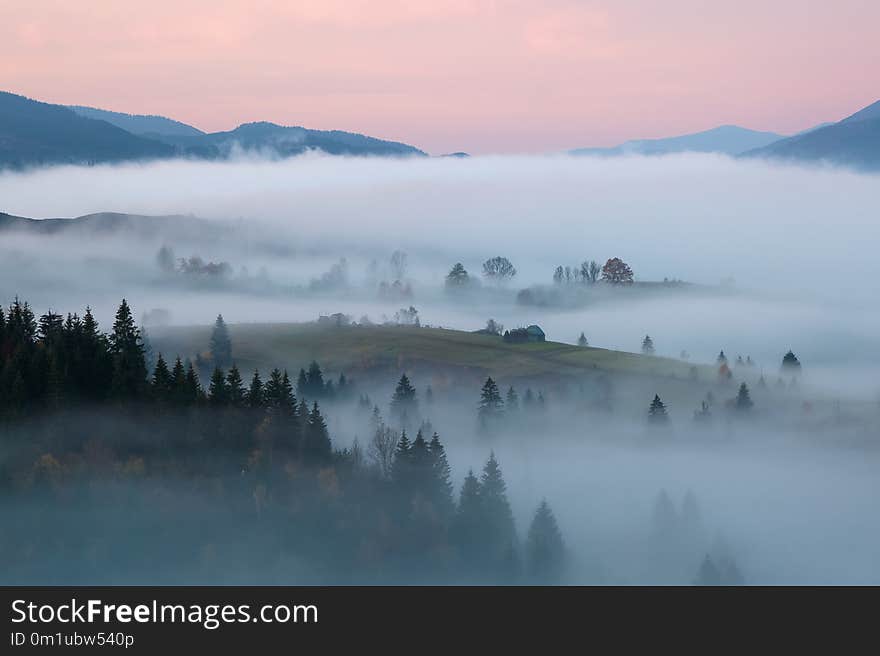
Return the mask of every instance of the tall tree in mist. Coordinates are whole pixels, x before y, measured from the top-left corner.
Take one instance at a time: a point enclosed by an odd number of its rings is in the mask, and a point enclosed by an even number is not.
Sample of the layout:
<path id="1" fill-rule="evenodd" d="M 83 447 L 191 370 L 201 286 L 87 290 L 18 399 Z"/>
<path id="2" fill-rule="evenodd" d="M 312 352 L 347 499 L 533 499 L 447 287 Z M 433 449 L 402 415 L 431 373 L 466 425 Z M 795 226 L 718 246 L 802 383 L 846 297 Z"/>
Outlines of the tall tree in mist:
<path id="1" fill-rule="evenodd" d="M 210 339 L 210 351 L 214 365 L 221 368 L 226 368 L 232 363 L 232 347 L 228 329 L 223 319 L 222 315 L 217 315 Z"/>
<path id="2" fill-rule="evenodd" d="M 250 408 L 261 408 L 264 404 L 264 386 L 259 374 L 259 370 L 255 370 L 247 393 L 247 403 Z"/>
<path id="3" fill-rule="evenodd" d="M 401 419 L 405 417 L 414 418 L 418 410 L 418 404 L 416 394 L 416 390 L 404 372 L 399 380 L 393 393 L 390 406 L 393 414 L 397 417 Z"/>
<path id="4" fill-rule="evenodd" d="M 513 386 L 509 386 L 505 400 L 505 409 L 508 414 L 513 413 L 519 410 L 519 396 Z"/>
<path id="5" fill-rule="evenodd" d="M 147 375 L 147 369 L 139 331 L 135 325 L 130 308 L 124 298 L 116 313 L 112 332 L 109 338 L 110 348 L 113 363 L 112 386 L 113 393 L 117 398 L 130 399 L 138 397 L 145 387 Z"/>
<path id="6" fill-rule="evenodd" d="M 245 403 L 247 394 L 244 388 L 243 381 L 239 369 L 233 364 L 227 375 L 226 380 L 229 402 L 234 407 L 242 407 Z"/>
<path id="7" fill-rule="evenodd" d="M 741 412 L 745 412 L 750 411 L 754 404 L 750 397 L 750 394 L 747 386 L 744 382 L 740 385 L 735 403 L 736 409 Z"/>
<path id="8" fill-rule="evenodd" d="M 309 366 L 308 371 L 299 375 L 297 384 L 299 395 L 311 400 L 323 398 L 326 388 L 322 370 L 317 361 L 312 361 Z"/>
<path id="9" fill-rule="evenodd" d="M 481 390 L 481 398 L 479 403 L 478 414 L 479 421 L 482 428 L 488 428 L 497 420 L 502 416 L 504 408 L 504 402 L 501 396 L 498 386 L 492 378 L 488 377 Z"/>
<path id="10" fill-rule="evenodd" d="M 480 483 L 473 471 L 469 470 L 465 478 L 459 495 L 459 499 L 451 530 L 451 537 L 464 559 L 471 562 L 477 559 L 480 550 L 483 546 L 483 518 Z"/>
<path id="11" fill-rule="evenodd" d="M 653 341 L 650 336 L 646 335 L 642 343 L 641 349 L 643 354 L 650 355 L 654 355 L 655 351 Z"/>
<path id="12" fill-rule="evenodd" d="M 589 346 L 589 344 L 584 332 L 581 332 L 577 342 L 579 347 L 585 347 Z"/>
<path id="13" fill-rule="evenodd" d="M 666 407 L 658 395 L 656 394 L 649 407 L 648 415 L 650 423 L 661 425 L 668 423 L 668 416 Z"/>
<path id="14" fill-rule="evenodd" d="M 303 442 L 303 455 L 306 462 L 317 463 L 325 463 L 330 460 L 332 453 L 332 447 L 327 426 L 318 405 L 315 401 L 309 414 Z"/>
<path id="15" fill-rule="evenodd" d="M 471 278 L 461 262 L 455 264 L 447 275 L 445 281 L 445 285 L 448 290 L 459 290 L 467 288 L 471 283 Z"/>
<path id="16" fill-rule="evenodd" d="M 526 573 L 532 582 L 544 584 L 554 584 L 560 581 L 563 570 L 565 554 L 564 542 L 555 517 L 546 500 L 542 500 L 534 516 L 527 535 L 525 547 L 525 559 Z"/>
<path id="17" fill-rule="evenodd" d="M 404 428 L 394 451 L 391 469 L 391 479 L 399 489 L 406 489 L 409 487 L 411 480 L 411 443 Z"/>
<path id="18" fill-rule="evenodd" d="M 485 464 L 480 480 L 480 503 L 483 516 L 483 525 L 486 531 L 485 542 L 488 552 L 487 554 L 503 576 L 511 576 L 518 565 L 516 550 L 517 539 L 513 516 L 506 492 L 506 487 L 499 464 L 493 452 Z"/>
<path id="19" fill-rule="evenodd" d="M 434 507 L 444 522 L 449 521 L 454 513 L 455 505 L 453 499 L 453 487 L 451 477 L 451 469 L 449 465 L 444 447 L 440 441 L 439 436 L 435 431 L 428 445 L 428 451 L 430 458 L 431 474 L 429 478 L 429 491 L 428 495 Z"/>
<path id="20" fill-rule="evenodd" d="M 781 369 L 783 374 L 791 376 L 798 376 L 801 372 L 801 364 L 796 355 L 790 350 L 784 355 L 782 362 Z"/>
<path id="21" fill-rule="evenodd" d="M 212 374 L 209 385 L 209 400 L 212 406 L 217 407 L 223 407 L 229 405 L 229 396 L 226 378 L 222 369 L 215 367 Z"/>
<path id="22" fill-rule="evenodd" d="M 170 399 L 172 389 L 171 382 L 171 374 L 164 359 L 160 353 L 157 359 L 151 383 L 151 390 L 154 398 L 160 401 L 165 401 Z"/>

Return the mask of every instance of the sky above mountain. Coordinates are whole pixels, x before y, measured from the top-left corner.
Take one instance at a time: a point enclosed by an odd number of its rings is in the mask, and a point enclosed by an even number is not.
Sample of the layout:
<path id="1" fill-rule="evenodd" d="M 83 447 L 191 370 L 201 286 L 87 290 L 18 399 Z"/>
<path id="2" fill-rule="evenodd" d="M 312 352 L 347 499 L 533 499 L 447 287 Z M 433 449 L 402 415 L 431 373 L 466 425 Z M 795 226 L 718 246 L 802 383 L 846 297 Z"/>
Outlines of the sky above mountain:
<path id="1" fill-rule="evenodd" d="M 472 153 L 553 151 L 582 146 L 607 146 L 631 139 L 664 137 L 730 124 L 789 134 L 826 120 L 838 120 L 878 99 L 880 3 L 864 0 L 746 0 L 707 3 L 701 0 L 548 0 L 538 3 L 521 0 L 245 0 L 155 0 L 142 11 L 112 0 L 4 0 L 0 28 L 0 88 L 55 103 L 89 105 L 123 112 L 169 116 L 207 131 L 227 130 L 243 122 L 258 120 L 323 129 L 345 129 L 410 143 L 433 153 L 464 150 Z"/>

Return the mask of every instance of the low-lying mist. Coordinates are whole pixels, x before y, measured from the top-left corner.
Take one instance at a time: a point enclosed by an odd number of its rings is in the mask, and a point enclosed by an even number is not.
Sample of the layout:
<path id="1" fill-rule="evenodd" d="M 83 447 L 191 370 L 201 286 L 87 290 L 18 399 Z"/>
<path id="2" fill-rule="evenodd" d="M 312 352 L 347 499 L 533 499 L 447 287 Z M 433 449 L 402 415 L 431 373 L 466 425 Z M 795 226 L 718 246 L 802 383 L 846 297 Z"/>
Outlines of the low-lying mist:
<path id="1" fill-rule="evenodd" d="M 34 217 L 74 216 L 109 211 L 151 215 L 192 215 L 224 223 L 231 232 L 179 239 L 161 233 L 150 238 L 2 235 L 2 296 L 25 295 L 38 308 L 57 305 L 60 292 L 75 305 L 90 304 L 105 321 L 124 292 L 142 312 L 161 307 L 173 323 L 208 323 L 220 311 L 231 322 L 302 321 L 338 311 L 379 322 L 412 303 L 423 323 L 475 330 L 491 316 L 508 327 L 539 322 L 552 340 L 573 342 L 583 330 L 592 345 L 636 351 L 645 333 L 651 335 L 660 354 L 710 361 L 721 348 L 768 365 L 788 348 L 795 348 L 842 385 L 851 380 L 841 368 L 853 369 L 861 387 L 864 370 L 877 364 L 877 350 L 870 346 L 880 330 L 876 288 L 880 264 L 874 253 L 880 210 L 879 177 L 828 168 L 799 168 L 707 155 L 603 159 L 564 156 L 402 160 L 337 158 L 311 155 L 283 161 L 242 160 L 228 163 L 174 162 L 140 165 L 54 168 L 0 175 L 0 211 Z M 621 256 L 643 281 L 680 280 L 705 286 L 698 294 L 648 294 L 621 302 L 608 301 L 581 307 L 525 307 L 515 302 L 515 291 L 536 284 L 550 285 L 555 266 Z M 246 276 L 247 283 L 231 288 L 157 285 L 156 250 L 169 242 L 178 256 L 229 262 L 234 277 Z M 481 262 L 497 254 L 510 258 L 519 273 L 504 289 L 469 303 L 452 303 L 442 292 L 444 278 L 454 262 L 462 262 L 472 277 L 479 278 Z M 394 250 L 404 251 L 412 296 L 380 298 L 376 281 L 393 278 L 387 264 Z M 347 258 L 346 284 L 327 289 L 314 285 L 341 258 Z"/>
<path id="2" fill-rule="evenodd" d="M 636 352 L 649 334 L 658 355 L 716 367 L 719 352 L 752 360 L 754 367 L 734 369 L 735 381 L 629 376 L 616 378 L 614 408 L 594 409 L 598 372 L 580 381 L 498 380 L 502 392 L 512 385 L 546 392 L 550 422 L 514 426 L 489 436 L 476 429 L 480 379 L 453 386 L 422 411 L 447 446 L 457 496 L 469 468 L 479 469 L 493 450 L 503 469 L 520 537 L 542 498 L 551 504 L 572 556 L 567 583 L 690 583 L 704 554 L 733 555 L 747 583 L 859 583 L 880 581 L 880 521 L 874 507 L 878 491 L 880 312 L 878 304 L 880 177 L 823 167 L 803 168 L 705 155 L 600 159 L 567 156 L 447 158 L 408 160 L 338 158 L 310 155 L 284 161 L 168 162 L 145 165 L 68 167 L 0 174 L 0 211 L 29 218 L 72 217 L 101 212 L 205 219 L 196 232 L 167 227 L 151 232 L 0 232 L 0 303 L 18 295 L 42 311 L 82 311 L 89 304 L 105 331 L 124 295 L 165 357 L 193 358 L 209 346 L 177 340 L 167 326 L 207 325 L 221 313 L 229 325 L 235 354 L 237 324 L 310 321 L 339 312 L 362 324 L 413 323 L 400 310 L 416 309 L 420 325 L 479 330 L 491 318 L 509 328 L 539 324 L 549 340 L 574 344 L 582 331 L 590 346 Z M 607 293 L 584 283 L 553 280 L 555 269 L 620 256 L 636 272 L 633 290 Z M 327 402 L 325 412 L 335 449 L 369 442 L 369 412 L 351 402 Z M 688 492 L 697 498 L 701 519 L 683 544 L 657 536 L 658 495 L 665 490 L 683 523 Z M 386 418 L 396 376 L 357 373 L 351 376 Z M 666 400 L 674 429 L 659 436 L 646 428 L 646 412 L 654 393 Z M 499 254 L 511 260 L 518 273 L 501 285 L 482 278 L 482 263 Z M 732 405 L 740 381 L 749 383 L 755 406 L 752 420 L 731 419 Z M 795 350 L 805 372 L 796 386 L 777 379 L 783 353 Z M 475 281 L 465 292 L 450 293 L 445 277 L 459 261 Z M 716 395 L 712 428 L 693 419 L 707 393 Z M 410 372 L 422 400 L 433 372 Z M 320 581 L 321 572 L 300 580 L 281 567 L 280 582 Z M 263 373 L 274 366 L 308 367 L 309 362 L 260 362 Z M 143 573 L 120 566 L 120 581 L 139 581 Z M 247 582 L 248 571 L 235 571 L 225 581 Z M 218 582 L 208 574 L 186 580 Z"/>

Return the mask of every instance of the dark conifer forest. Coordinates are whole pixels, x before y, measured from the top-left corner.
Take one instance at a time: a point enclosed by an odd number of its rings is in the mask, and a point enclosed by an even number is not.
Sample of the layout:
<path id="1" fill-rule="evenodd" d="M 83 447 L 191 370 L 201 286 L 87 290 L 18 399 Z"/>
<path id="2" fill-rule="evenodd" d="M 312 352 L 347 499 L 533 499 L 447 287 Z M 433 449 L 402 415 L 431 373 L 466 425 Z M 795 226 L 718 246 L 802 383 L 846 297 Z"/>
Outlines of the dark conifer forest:
<path id="1" fill-rule="evenodd" d="M 524 536 L 516 531 L 500 463 L 490 453 L 479 475 L 468 475 L 460 491 L 455 490 L 443 440 L 437 432 L 398 433 L 385 426 L 376 407 L 370 419 L 375 437 L 368 447 L 334 448 L 321 402 L 354 401 L 351 383 L 325 381 L 316 361 L 300 372 L 296 388 L 286 370 L 240 372 L 224 322 L 218 317 L 209 346 L 217 364 L 205 385 L 194 362 L 160 353 L 149 364 L 144 339 L 124 299 L 108 332 L 101 331 L 90 310 L 63 315 L 51 311 L 37 317 L 26 301 L 17 298 L 0 313 L 0 424 L 4 454 L 0 482 L 11 530 L 0 533 L 0 552 L 8 566 L 4 582 L 217 582 L 290 580 L 300 582 L 477 582 L 481 583 L 556 582 L 564 568 L 565 555 L 560 531 L 545 501 Z M 392 411 L 404 419 L 415 410 L 415 390 L 404 373 L 391 400 Z M 388 441 L 388 453 L 374 451 Z M 159 558 L 166 564 L 159 572 L 154 566 Z"/>

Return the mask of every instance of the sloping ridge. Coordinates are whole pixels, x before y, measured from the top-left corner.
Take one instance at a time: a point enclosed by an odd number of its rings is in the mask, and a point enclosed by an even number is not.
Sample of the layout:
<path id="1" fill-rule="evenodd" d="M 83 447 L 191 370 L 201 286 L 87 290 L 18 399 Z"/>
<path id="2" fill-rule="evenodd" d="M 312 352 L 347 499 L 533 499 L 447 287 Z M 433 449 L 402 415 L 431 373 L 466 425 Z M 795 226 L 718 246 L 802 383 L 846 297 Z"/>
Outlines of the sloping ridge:
<path id="1" fill-rule="evenodd" d="M 175 149 L 167 144 L 135 135 L 105 121 L 80 116 L 66 107 L 44 103 L 6 92 L 0 92 L 0 167 L 23 168 L 36 165 L 65 163 L 82 164 L 168 157 L 174 155 Z"/>
<path id="2" fill-rule="evenodd" d="M 690 152 L 719 153 L 734 155 L 778 141 L 784 137 L 776 133 L 756 131 L 733 125 L 724 125 L 708 130 L 667 138 L 632 140 L 611 148 L 583 148 L 570 151 L 573 155 L 590 155 L 615 156 L 631 154 L 656 155 Z"/>
<path id="3" fill-rule="evenodd" d="M 805 162 L 824 162 L 849 166 L 863 170 L 873 171 L 880 170 L 880 100 L 841 121 L 814 131 L 781 140 L 766 147 L 746 152 L 742 156 Z"/>

